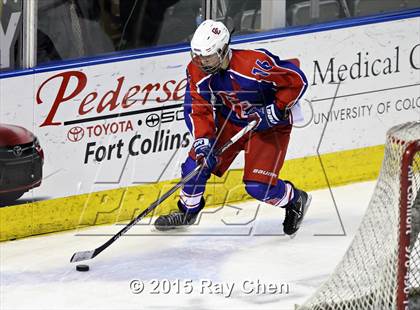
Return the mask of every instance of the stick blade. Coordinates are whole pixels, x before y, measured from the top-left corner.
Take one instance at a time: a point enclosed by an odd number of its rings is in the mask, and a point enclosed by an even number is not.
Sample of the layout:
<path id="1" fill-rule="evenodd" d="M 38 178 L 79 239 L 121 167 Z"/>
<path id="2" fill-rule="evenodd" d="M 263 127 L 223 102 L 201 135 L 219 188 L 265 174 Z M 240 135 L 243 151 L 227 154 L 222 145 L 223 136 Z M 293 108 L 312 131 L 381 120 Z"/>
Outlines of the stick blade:
<path id="1" fill-rule="evenodd" d="M 92 251 L 82 251 L 74 253 L 70 261 L 71 262 L 77 262 L 92 259 L 95 255 L 95 250 L 90 250 Z"/>

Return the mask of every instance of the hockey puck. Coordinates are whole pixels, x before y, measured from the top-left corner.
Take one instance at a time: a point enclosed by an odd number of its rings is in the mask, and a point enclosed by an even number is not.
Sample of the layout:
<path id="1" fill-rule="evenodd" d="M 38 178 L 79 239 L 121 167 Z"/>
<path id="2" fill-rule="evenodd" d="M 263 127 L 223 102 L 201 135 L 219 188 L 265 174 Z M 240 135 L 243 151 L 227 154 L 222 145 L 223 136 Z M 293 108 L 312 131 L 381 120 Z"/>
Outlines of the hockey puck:
<path id="1" fill-rule="evenodd" d="M 87 265 L 81 264 L 76 266 L 76 270 L 79 271 L 84 272 L 89 271 L 89 266 Z"/>

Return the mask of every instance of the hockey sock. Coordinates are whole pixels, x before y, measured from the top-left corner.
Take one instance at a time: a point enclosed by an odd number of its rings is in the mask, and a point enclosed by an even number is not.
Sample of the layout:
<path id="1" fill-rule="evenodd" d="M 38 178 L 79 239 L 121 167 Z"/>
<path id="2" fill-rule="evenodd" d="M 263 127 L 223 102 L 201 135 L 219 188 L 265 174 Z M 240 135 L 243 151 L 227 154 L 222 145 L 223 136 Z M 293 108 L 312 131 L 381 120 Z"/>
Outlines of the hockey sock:
<path id="1" fill-rule="evenodd" d="M 179 209 L 183 212 L 187 212 L 191 214 L 198 213 L 204 206 L 204 199 L 202 199 L 205 189 L 206 183 L 211 174 L 205 173 L 201 173 L 194 177 L 186 183 L 181 191 L 180 195 L 180 199 L 178 205 Z M 189 156 L 186 161 L 182 165 L 182 177 L 184 177 L 196 168 L 196 162 Z"/>
<path id="2" fill-rule="evenodd" d="M 249 195 L 256 199 L 275 206 L 281 207 L 285 207 L 289 202 L 293 200 L 295 196 L 295 191 L 293 186 L 290 182 L 286 181 L 278 180 L 277 184 L 273 186 L 269 184 L 251 181 L 245 181 L 245 188 Z"/>

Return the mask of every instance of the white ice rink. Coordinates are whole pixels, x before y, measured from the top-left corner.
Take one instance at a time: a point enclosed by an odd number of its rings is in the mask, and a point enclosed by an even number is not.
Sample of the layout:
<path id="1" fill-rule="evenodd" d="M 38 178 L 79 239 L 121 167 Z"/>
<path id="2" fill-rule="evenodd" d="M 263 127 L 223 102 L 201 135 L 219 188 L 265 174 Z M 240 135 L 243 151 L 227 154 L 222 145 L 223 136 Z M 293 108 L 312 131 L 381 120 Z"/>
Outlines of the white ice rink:
<path id="1" fill-rule="evenodd" d="M 119 225 L 97 227 L 0 243 L 1 270 L 0 309 L 288 309 L 294 309 L 294 305 L 305 301 L 333 270 L 352 240 L 373 192 L 375 182 L 366 182 L 325 190 L 314 191 L 312 203 L 300 231 L 294 239 L 281 235 L 284 210 L 253 201 L 205 211 L 198 225 L 171 235 L 154 232 L 146 222 L 135 227 L 93 260 L 87 262 L 91 268 L 89 272 L 78 272 L 68 260 L 75 251 L 95 249 L 123 227 Z M 131 280 L 142 280 L 145 290 L 135 295 L 130 288 Z M 339 215 L 346 234 L 344 237 Z"/>

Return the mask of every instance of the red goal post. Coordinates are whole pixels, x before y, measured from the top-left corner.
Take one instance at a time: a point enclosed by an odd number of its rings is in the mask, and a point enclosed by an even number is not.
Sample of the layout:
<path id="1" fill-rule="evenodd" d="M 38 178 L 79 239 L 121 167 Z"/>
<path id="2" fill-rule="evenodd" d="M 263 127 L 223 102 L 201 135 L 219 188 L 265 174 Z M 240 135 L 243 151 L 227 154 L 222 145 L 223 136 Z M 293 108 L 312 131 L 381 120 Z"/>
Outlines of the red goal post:
<path id="1" fill-rule="evenodd" d="M 404 152 L 401 167 L 401 186 L 400 191 L 401 195 L 400 202 L 400 221 L 399 254 L 398 286 L 397 291 L 397 309 L 400 310 L 408 309 L 410 289 L 410 257 L 413 256 L 413 260 L 420 261 L 420 251 L 418 245 L 418 240 L 413 240 L 413 237 L 418 239 L 418 227 L 413 228 L 413 214 L 420 215 L 412 209 L 416 208 L 415 202 L 418 202 L 419 186 L 415 186 L 414 181 L 419 182 L 418 178 L 414 180 L 416 173 L 418 174 L 420 165 L 415 163 L 415 156 L 419 154 L 420 150 L 420 140 L 415 140 L 407 145 Z M 420 288 L 419 264 L 415 263 L 417 270 L 416 274 L 411 275 L 417 285 L 417 294 Z M 417 241 L 417 247 L 414 248 L 414 241 Z M 410 253 L 414 250 L 413 255 Z"/>
<path id="2" fill-rule="evenodd" d="M 391 309 L 395 310 L 420 309 L 420 145 L 420 122 L 410 122 L 390 128 L 387 133 L 384 158 L 380 174 L 372 197 L 361 224 L 353 240 L 346 253 L 330 277 L 304 305 L 296 307 L 301 310 L 380 310 Z"/>

